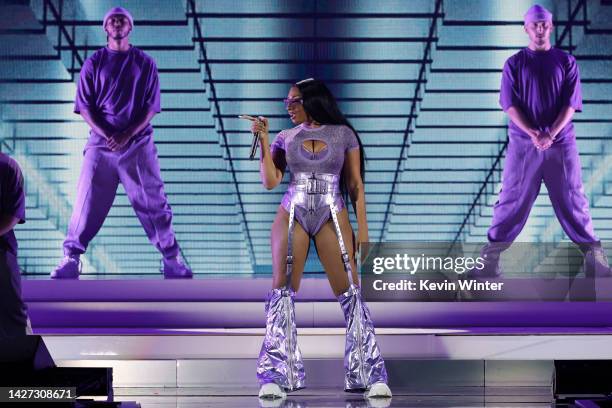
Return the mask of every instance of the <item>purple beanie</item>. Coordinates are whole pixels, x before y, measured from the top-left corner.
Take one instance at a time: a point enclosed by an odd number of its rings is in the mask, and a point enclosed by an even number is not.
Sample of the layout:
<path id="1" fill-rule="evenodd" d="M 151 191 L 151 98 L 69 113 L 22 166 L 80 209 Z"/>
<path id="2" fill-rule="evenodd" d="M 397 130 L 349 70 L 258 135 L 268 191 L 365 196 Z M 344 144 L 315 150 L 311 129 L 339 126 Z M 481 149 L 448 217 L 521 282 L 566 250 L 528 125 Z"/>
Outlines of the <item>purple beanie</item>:
<path id="1" fill-rule="evenodd" d="M 528 24 L 532 22 L 543 21 L 548 21 L 552 22 L 553 18 L 552 13 L 545 8 L 537 4 L 527 10 L 524 16 L 524 24 Z"/>
<path id="2" fill-rule="evenodd" d="M 106 26 L 107 21 L 111 16 L 116 15 L 122 15 L 126 17 L 129 21 L 131 25 L 131 26 L 133 30 L 134 24 L 133 18 L 132 16 L 129 12 L 129 11 L 122 7 L 115 7 L 111 9 L 105 14 L 105 15 L 103 19 L 103 28 L 107 27 Z"/>

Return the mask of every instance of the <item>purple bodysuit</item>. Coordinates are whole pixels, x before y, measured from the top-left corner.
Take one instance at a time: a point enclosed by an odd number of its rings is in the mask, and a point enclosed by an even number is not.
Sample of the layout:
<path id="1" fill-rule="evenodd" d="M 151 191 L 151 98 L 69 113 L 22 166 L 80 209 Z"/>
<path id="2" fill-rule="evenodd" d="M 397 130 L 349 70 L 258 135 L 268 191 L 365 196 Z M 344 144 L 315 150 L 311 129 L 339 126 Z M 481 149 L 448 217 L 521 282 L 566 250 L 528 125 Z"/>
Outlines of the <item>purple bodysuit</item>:
<path id="1" fill-rule="evenodd" d="M 297 331 L 295 322 L 294 301 L 295 292 L 292 287 L 293 256 L 292 239 L 295 219 L 312 239 L 330 218 L 338 240 L 341 261 L 348 278 L 349 286 L 346 291 L 338 296 L 346 321 L 345 363 L 345 390 L 352 391 L 368 389 L 375 383 L 387 383 L 387 372 L 375 336 L 374 328 L 367 305 L 363 302 L 358 284 L 353 278 L 353 269 L 340 226 L 338 214 L 344 206 L 340 186 L 343 181 L 341 176 L 346 153 L 360 147 L 355 133 L 348 127 L 340 125 L 324 125 L 318 128 L 308 128 L 301 126 L 280 132 L 272 144 L 271 153 L 276 167 L 284 171 L 288 167 L 291 173 L 291 182 L 281 204 L 289 214 L 288 223 L 286 269 L 286 284 L 284 288 L 271 290 L 266 305 L 266 335 L 258 358 L 257 375 L 260 384 L 275 383 L 286 390 L 291 391 L 305 387 L 305 371 L 301 353 L 297 344 Z M 327 145 L 316 154 L 305 148 L 304 143 L 314 140 L 322 141 Z"/>
<path id="2" fill-rule="evenodd" d="M 287 167 L 293 176 L 299 173 L 322 173 L 331 175 L 340 176 L 344 163 L 345 154 L 351 150 L 359 148 L 359 143 L 354 133 L 349 127 L 341 125 L 325 125 L 315 128 L 308 128 L 300 125 L 290 129 L 281 131 L 271 145 L 271 151 L 276 167 L 284 171 Z M 297 206 L 295 210 L 295 217 L 299 223 L 312 238 L 330 217 L 330 207 L 324 205 L 312 210 Z M 312 140 L 322 141 L 328 145 L 316 154 L 304 148 L 303 142 Z M 284 196 L 281 204 L 286 211 L 290 211 L 291 195 L 289 190 Z M 340 194 L 338 194 L 335 204 L 339 212 L 344 208 L 344 202 Z"/>

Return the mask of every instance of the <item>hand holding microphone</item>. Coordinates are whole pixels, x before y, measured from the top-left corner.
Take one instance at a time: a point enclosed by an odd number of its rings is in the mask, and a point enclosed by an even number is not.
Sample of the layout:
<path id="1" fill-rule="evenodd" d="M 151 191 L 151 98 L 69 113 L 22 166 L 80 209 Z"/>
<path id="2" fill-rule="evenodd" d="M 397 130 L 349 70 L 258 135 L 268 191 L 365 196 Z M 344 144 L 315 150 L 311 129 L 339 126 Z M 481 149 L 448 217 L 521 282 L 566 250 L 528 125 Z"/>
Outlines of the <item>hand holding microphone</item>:
<path id="1" fill-rule="evenodd" d="M 261 116 L 255 117 L 248 115 L 239 115 L 239 118 L 248 120 L 252 122 L 251 127 L 251 131 L 253 134 L 253 139 L 251 147 L 249 159 L 253 160 L 255 157 L 260 138 L 267 142 L 269 126 L 267 118 Z"/>

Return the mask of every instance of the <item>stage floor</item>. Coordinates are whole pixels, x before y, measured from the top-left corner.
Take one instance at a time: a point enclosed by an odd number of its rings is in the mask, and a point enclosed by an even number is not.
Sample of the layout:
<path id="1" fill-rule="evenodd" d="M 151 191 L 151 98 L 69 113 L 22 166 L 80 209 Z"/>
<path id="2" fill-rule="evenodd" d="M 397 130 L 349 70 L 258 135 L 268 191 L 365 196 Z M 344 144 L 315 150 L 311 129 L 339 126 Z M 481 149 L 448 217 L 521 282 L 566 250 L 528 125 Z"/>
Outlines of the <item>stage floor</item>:
<path id="1" fill-rule="evenodd" d="M 186 408 L 215 407 L 219 406 L 231 408 L 260 407 L 285 407 L 289 408 L 324 407 L 352 408 L 389 407 L 480 407 L 488 406 L 505 407 L 527 407 L 531 408 L 544 407 L 551 407 L 550 389 L 546 387 L 448 387 L 433 391 L 422 392 L 410 387 L 393 389 L 394 397 L 390 400 L 365 401 L 360 394 L 349 394 L 337 389 L 325 388 L 309 388 L 289 394 L 285 401 L 278 400 L 262 404 L 256 396 L 257 387 L 245 388 L 115 388 L 116 401 L 138 401 L 142 408 Z"/>

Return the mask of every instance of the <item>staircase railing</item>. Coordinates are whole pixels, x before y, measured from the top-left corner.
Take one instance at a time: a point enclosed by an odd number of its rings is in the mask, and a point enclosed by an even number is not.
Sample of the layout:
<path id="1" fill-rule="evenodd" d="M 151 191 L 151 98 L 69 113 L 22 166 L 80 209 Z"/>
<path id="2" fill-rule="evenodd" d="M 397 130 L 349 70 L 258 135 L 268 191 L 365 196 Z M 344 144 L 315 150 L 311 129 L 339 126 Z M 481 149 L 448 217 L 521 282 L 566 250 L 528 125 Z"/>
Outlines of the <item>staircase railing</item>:
<path id="1" fill-rule="evenodd" d="M 562 45 L 567 36 L 568 39 L 568 50 L 571 55 L 574 49 L 573 28 L 578 24 L 577 17 L 581 10 L 582 12 L 582 22 L 579 23 L 583 28 L 583 33 L 586 33 L 587 27 L 587 0 L 578 0 L 574 9 L 572 11 L 572 0 L 567 0 L 567 12 L 568 18 L 563 30 L 560 35 L 557 29 L 555 29 L 555 37 L 557 45 Z"/>
<path id="2" fill-rule="evenodd" d="M 71 53 L 70 63 L 70 67 L 69 71 L 72 79 L 74 79 L 74 75 L 77 70 L 77 61 L 79 68 L 84 64 L 84 57 L 80 55 L 75 41 L 76 35 L 76 29 L 75 25 L 71 25 L 71 32 L 68 31 L 68 27 L 63 18 L 64 0 L 57 0 L 57 8 L 52 0 L 43 0 L 43 18 L 42 23 L 45 33 L 50 25 L 57 25 L 57 38 L 55 46 L 59 59 L 62 57 L 63 41 L 67 43 Z"/>
<path id="3" fill-rule="evenodd" d="M 438 18 L 442 16 L 443 4 L 443 0 L 436 0 L 432 19 L 429 28 L 427 41 L 423 53 L 420 66 L 418 79 L 417 79 L 409 115 L 403 138 L 402 147 L 397 161 L 390 193 L 386 208 L 385 213 L 380 232 L 379 241 L 383 241 L 386 228 L 389 221 L 391 208 L 396 191 L 399 187 L 402 171 L 402 167 L 405 162 L 405 157 L 410 146 L 410 134 L 413 132 L 419 107 L 419 103 L 424 92 L 424 83 L 426 82 L 427 66 L 431 58 L 433 43 L 433 39 L 437 32 Z"/>
<path id="4" fill-rule="evenodd" d="M 216 114 L 219 128 L 222 138 L 235 192 L 247 240 L 247 245 L 253 270 L 255 270 L 255 254 L 251 235 L 246 217 L 246 213 L 239 186 L 233 162 L 231 157 L 230 144 L 228 140 L 218 99 L 210 65 L 206 49 L 203 41 L 198 41 L 199 60 L 203 61 L 206 78 L 210 89 L 210 95 Z M 192 19 L 194 34 L 194 38 L 201 39 L 203 38 L 202 28 L 198 16 L 195 0 L 187 0 L 186 9 L 187 17 Z"/>

